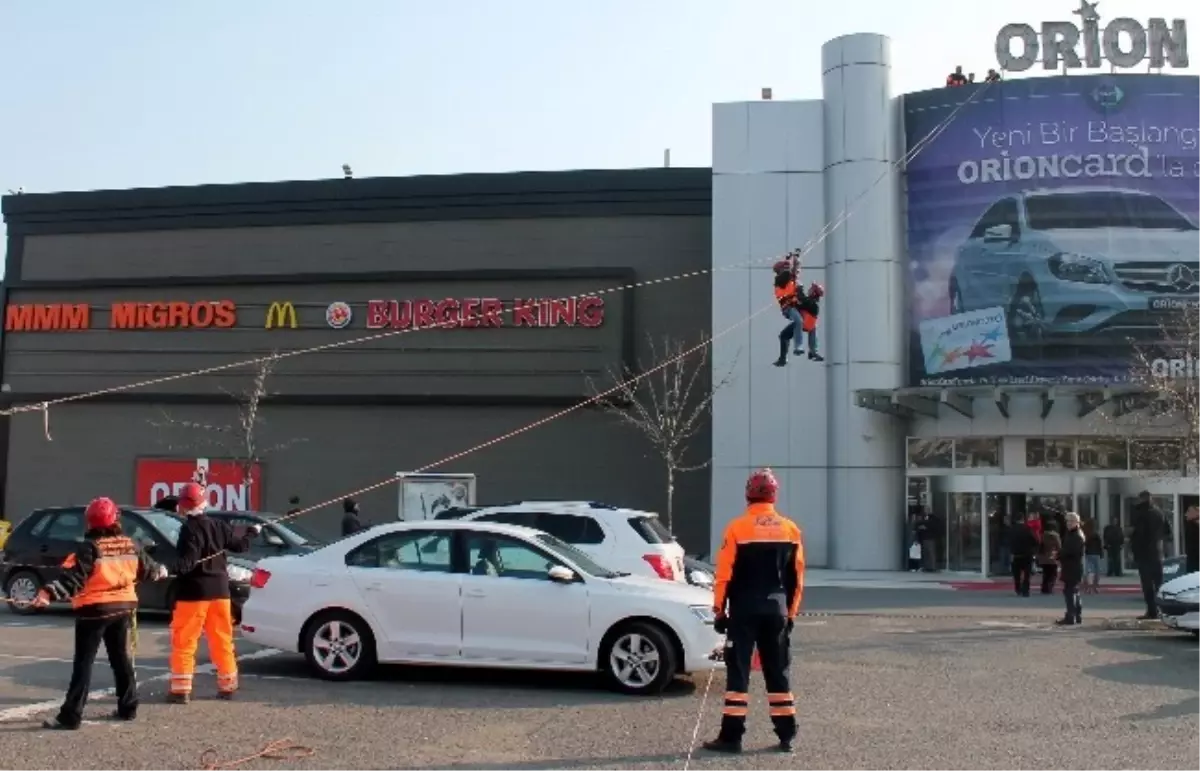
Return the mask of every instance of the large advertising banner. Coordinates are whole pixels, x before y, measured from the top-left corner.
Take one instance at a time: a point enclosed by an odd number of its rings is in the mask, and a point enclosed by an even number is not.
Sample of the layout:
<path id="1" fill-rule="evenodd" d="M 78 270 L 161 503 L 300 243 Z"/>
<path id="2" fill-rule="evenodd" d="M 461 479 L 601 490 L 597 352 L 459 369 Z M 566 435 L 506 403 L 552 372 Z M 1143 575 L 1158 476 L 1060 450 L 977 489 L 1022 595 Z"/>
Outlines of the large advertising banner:
<path id="1" fill-rule="evenodd" d="M 1200 282 L 1200 152 L 1200 77 L 1120 74 L 1037 78 L 920 92 L 903 97 L 908 148 L 936 134 L 907 168 L 907 216 L 911 290 L 911 379 L 920 385 L 1081 384 L 1118 383 L 1128 378 L 1135 346 L 1153 346 L 1174 314 L 1196 312 Z"/>

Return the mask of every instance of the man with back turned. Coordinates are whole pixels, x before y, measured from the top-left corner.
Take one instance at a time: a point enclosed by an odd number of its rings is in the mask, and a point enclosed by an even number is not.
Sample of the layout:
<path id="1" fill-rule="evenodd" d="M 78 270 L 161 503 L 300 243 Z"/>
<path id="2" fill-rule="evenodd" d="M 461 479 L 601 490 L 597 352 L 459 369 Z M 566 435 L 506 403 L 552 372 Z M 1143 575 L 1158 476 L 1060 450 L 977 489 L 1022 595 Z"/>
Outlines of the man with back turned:
<path id="1" fill-rule="evenodd" d="M 1144 491 L 1139 494 L 1137 503 L 1132 506 L 1131 511 L 1132 532 L 1129 540 L 1131 551 L 1137 567 L 1146 609 L 1141 619 L 1154 619 L 1158 617 L 1156 595 L 1162 583 L 1163 573 L 1163 561 L 1162 548 L 1166 530 L 1166 522 L 1162 512 L 1152 503 L 1149 491 Z"/>
<path id="2" fill-rule="evenodd" d="M 757 647 L 768 694 L 769 714 L 779 741 L 778 750 L 789 753 L 797 730 L 794 698 L 789 684 L 790 636 L 800 605 L 803 588 L 804 552 L 800 527 L 774 509 L 780 484 L 769 468 L 752 472 L 744 490 L 748 505 L 744 513 L 727 526 L 717 560 L 714 594 L 715 629 L 727 635 L 725 662 L 727 683 L 719 737 L 704 744 L 706 750 L 727 753 L 740 753 L 748 709 L 749 676 L 753 654 Z"/>

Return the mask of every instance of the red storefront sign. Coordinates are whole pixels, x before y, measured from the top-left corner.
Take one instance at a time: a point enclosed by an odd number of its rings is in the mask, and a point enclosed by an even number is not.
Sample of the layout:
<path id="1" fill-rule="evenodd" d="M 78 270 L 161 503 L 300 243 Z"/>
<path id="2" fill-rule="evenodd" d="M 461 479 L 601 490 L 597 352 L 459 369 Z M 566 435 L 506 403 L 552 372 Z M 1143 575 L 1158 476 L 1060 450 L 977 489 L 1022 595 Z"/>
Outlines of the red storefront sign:
<path id="1" fill-rule="evenodd" d="M 148 507 L 165 497 L 177 495 L 184 485 L 192 481 L 204 480 L 210 504 L 214 509 L 238 511 L 261 511 L 261 489 L 262 471 L 258 463 L 251 467 L 251 485 L 244 484 L 242 467 L 235 460 L 189 459 L 137 459 L 135 474 L 135 505 Z"/>
<path id="2" fill-rule="evenodd" d="M 398 300 L 372 300 L 368 302 L 366 327 L 370 329 L 396 329 L 440 327 L 445 328 L 468 328 L 513 326 L 518 327 L 576 327 L 595 328 L 604 324 L 605 304 L 602 297 L 587 297 L 547 298 L 518 298 L 508 303 L 496 298 L 453 298 Z"/>

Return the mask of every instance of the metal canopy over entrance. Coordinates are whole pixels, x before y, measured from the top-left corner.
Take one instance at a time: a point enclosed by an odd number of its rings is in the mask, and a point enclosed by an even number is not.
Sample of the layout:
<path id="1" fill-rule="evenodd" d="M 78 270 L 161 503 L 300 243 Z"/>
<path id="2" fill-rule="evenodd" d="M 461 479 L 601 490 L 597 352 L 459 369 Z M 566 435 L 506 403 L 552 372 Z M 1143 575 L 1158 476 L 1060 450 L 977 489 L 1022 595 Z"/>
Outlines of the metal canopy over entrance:
<path id="1" fill-rule="evenodd" d="M 855 391 L 856 403 L 859 407 L 907 419 L 919 416 L 939 418 L 944 408 L 969 418 L 974 418 L 974 408 L 979 400 L 993 401 L 1002 416 L 1008 419 L 1011 394 L 1038 394 L 1041 400 L 1041 417 L 1045 419 L 1058 401 L 1074 400 L 1078 417 L 1082 419 L 1103 405 L 1110 405 L 1112 418 L 1155 406 L 1159 401 L 1158 393 L 1137 385 L 1091 386 L 1077 385 L 1023 386 L 964 386 L 950 387 L 922 386 L 891 389 L 860 389 Z"/>

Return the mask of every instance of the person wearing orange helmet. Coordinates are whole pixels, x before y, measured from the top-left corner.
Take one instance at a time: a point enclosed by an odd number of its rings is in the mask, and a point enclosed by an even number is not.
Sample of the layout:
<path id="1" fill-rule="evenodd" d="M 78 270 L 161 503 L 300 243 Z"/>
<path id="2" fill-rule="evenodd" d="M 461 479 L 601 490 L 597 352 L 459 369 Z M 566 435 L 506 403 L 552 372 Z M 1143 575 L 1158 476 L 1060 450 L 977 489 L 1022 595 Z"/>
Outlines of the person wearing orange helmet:
<path id="1" fill-rule="evenodd" d="M 807 293 L 799 292 L 797 305 L 800 318 L 800 329 L 807 338 L 808 350 L 808 359 L 815 361 L 824 361 L 824 357 L 819 354 L 819 341 L 817 331 L 817 325 L 820 306 L 820 302 L 824 295 L 824 290 L 821 284 L 814 282 L 809 285 Z M 799 355 L 803 353 L 802 346 L 797 344 L 795 354 Z"/>
<path id="2" fill-rule="evenodd" d="M 790 752 L 797 728 L 795 704 L 789 681 L 790 635 L 801 604 L 805 562 L 801 528 L 774 509 L 780 484 L 771 470 L 765 468 L 753 472 L 746 482 L 747 509 L 727 526 L 718 555 L 714 588 L 715 629 L 727 636 L 725 659 L 727 684 L 720 730 L 717 738 L 702 745 L 707 750 L 726 753 L 740 752 L 746 723 L 751 662 L 757 647 L 767 691 L 770 717 L 782 752 Z"/>
<path id="3" fill-rule="evenodd" d="M 788 322 L 779 334 L 779 357 L 773 365 L 781 367 L 786 365 L 789 345 L 795 340 L 794 355 L 802 355 L 803 351 L 800 343 L 799 330 L 802 324 L 800 309 L 801 292 L 799 282 L 799 254 L 793 251 L 788 257 L 775 263 L 773 267 L 774 275 L 774 293 L 782 314 Z"/>
<path id="4" fill-rule="evenodd" d="M 228 582 L 226 552 L 246 552 L 261 528 L 255 525 L 249 527 L 239 536 L 228 522 L 205 516 L 208 503 L 206 491 L 200 484 L 194 482 L 186 484 L 178 495 L 176 512 L 186 517 L 179 538 L 175 603 L 170 624 L 171 643 L 168 701 L 185 705 L 191 698 L 197 647 L 202 633 L 206 637 L 211 658 L 217 671 L 217 690 L 219 698 L 230 699 L 238 688 L 238 672 L 234 643 L 233 615 Z"/>
<path id="5" fill-rule="evenodd" d="M 64 562 L 62 575 L 41 590 L 34 602 L 34 607 L 45 607 L 52 601 L 71 600 L 76 615 L 74 659 L 71 678 L 64 701 L 57 715 L 43 724 L 48 729 L 75 730 L 80 727 L 90 688 L 92 670 L 102 641 L 114 673 L 118 705 L 112 717 L 123 720 L 135 720 L 139 703 L 131 642 L 133 617 L 138 607 L 136 584 L 143 580 L 161 580 L 167 577 L 166 569 L 156 563 L 133 541 L 122 533 L 119 508 L 111 499 L 102 497 L 92 501 L 85 510 L 84 542 Z"/>

